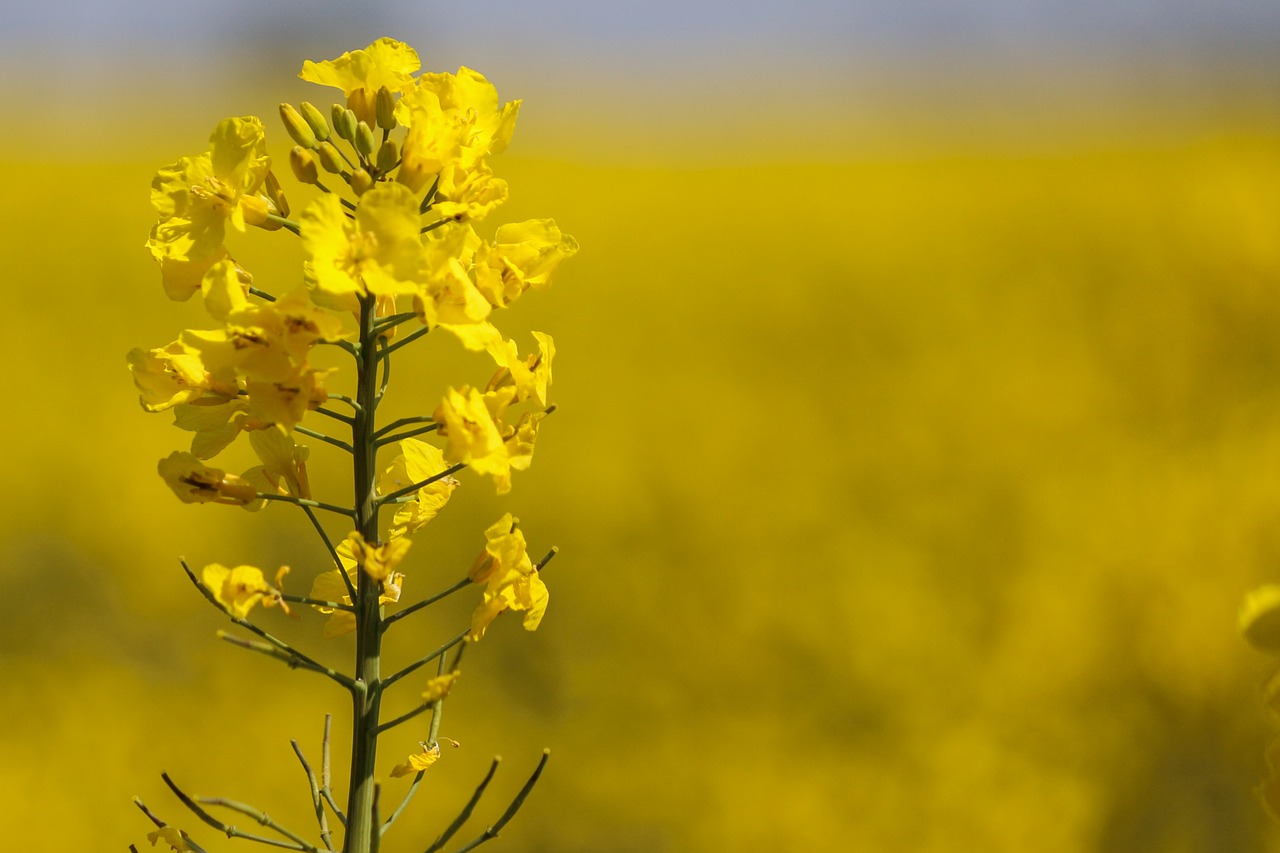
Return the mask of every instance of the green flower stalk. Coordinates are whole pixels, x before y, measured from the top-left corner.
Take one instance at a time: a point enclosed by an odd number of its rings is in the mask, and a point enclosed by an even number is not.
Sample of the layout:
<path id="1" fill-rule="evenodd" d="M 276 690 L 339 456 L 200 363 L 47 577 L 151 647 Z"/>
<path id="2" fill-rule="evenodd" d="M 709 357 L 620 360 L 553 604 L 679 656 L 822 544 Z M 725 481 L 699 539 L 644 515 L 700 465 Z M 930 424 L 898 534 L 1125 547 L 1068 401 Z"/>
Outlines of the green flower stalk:
<path id="1" fill-rule="evenodd" d="M 157 470 L 181 501 L 256 509 L 287 502 L 306 514 L 331 557 L 332 568 L 313 573 L 309 595 L 286 592 L 287 565 L 272 577 L 254 565 L 182 567 L 202 595 L 250 637 L 219 632 L 228 643 L 327 677 L 349 693 L 352 705 L 351 775 L 344 799 L 331 786 L 329 720 L 326 716 L 319 777 L 296 742 L 292 746 L 306 774 L 317 824 L 314 839 L 274 822 L 264 811 L 232 799 L 193 797 L 165 774 L 164 782 L 198 819 L 221 833 L 291 850 L 363 853 L 380 850 L 382 835 L 399 818 L 440 753 L 438 734 L 444 703 L 457 682 L 462 651 L 506 611 L 521 612 L 524 629 L 536 630 L 549 602 L 541 571 L 556 549 L 534 564 L 523 532 L 509 512 L 486 530 L 480 557 L 445 589 L 389 615 L 404 590 L 412 536 L 436 518 L 467 475 L 491 476 L 499 494 L 510 491 L 513 473 L 530 466 L 540 422 L 555 409 L 547 397 L 555 351 L 551 336 L 537 332 L 526 355 L 493 324 L 497 314 L 530 289 L 545 290 L 558 264 L 578 249 L 548 218 L 502 225 L 490 242 L 473 228 L 507 198 L 507 184 L 492 173 L 489 160 L 510 142 L 520 102 L 500 103 L 495 88 L 475 70 L 420 74 L 418 54 L 403 43 L 386 38 L 330 61 L 304 63 L 302 79 L 341 89 L 345 98 L 326 113 L 309 103 L 280 106 L 281 120 L 294 143 L 289 172 L 320 194 L 294 218 L 265 149 L 265 126 L 255 117 L 228 118 L 215 127 L 208 151 L 162 168 L 151 185 L 158 220 L 148 242 L 169 298 L 186 301 L 199 293 L 214 327 L 188 330 L 163 348 L 133 350 L 127 358 L 144 410 L 173 412 L 176 426 L 191 434 L 190 449 L 163 458 Z M 439 329 L 467 349 L 490 354 L 497 370 L 483 387 L 449 387 L 433 411 L 380 423 L 395 353 Z M 395 673 L 382 672 L 382 645 L 389 627 L 472 585 L 481 591 L 471 621 L 427 656 Z M 232 257 L 225 238 L 252 228 L 295 234 L 306 253 L 301 286 L 280 293 L 264 288 Z M 355 633 L 355 656 L 348 667 L 333 667 L 275 637 L 249 618 L 272 607 L 289 614 L 291 604 L 324 613 L 323 639 Z M 389 804 L 375 768 L 381 735 L 428 713 L 427 737 L 390 776 L 415 776 L 399 805 Z M 313 494 L 305 437 L 350 457 L 353 489 L 347 498 Z M 436 663 L 416 709 L 391 720 L 382 719 L 383 694 L 430 663 Z M 335 370 L 315 368 L 310 355 L 319 346 L 337 347 L 352 359 L 354 395 L 331 392 Z M 147 838 L 179 851 L 208 849 L 137 802 L 156 828 Z M 414 841 L 410 849 L 439 850 L 464 826 L 496 770 L 496 761 L 470 801 L 434 842 Z M 545 752 L 525 786 L 496 822 L 460 849 L 470 850 L 498 834 L 527 797 L 548 759 Z M 236 441 L 247 441 L 260 464 L 236 475 L 209 462 Z M 247 834 L 215 816 L 217 808 L 247 815 L 278 837 Z M 348 185 L 340 192 L 325 185 L 318 165 Z M 346 534 L 331 537 L 321 513 Z"/>

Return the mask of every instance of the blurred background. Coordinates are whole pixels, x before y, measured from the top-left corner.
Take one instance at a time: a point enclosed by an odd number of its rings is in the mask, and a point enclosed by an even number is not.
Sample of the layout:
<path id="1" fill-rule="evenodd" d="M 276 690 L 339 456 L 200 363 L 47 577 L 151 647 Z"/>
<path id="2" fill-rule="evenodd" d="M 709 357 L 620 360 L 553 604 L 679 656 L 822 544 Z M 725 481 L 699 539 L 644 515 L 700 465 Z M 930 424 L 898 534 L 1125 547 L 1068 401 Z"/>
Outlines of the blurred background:
<path id="1" fill-rule="evenodd" d="M 1269 2 L 743 2 L 370 4 L 67 0 L 0 11 L 0 70 L 10 97 L 0 132 L 0 251 L 7 279 L 0 331 L 10 350 L 0 542 L 0 778 L 9 850 L 122 850 L 152 827 L 129 803 L 135 793 L 212 850 L 231 848 L 188 817 L 157 778 L 166 769 L 191 792 L 249 801 L 296 827 L 310 828 L 308 790 L 287 741 L 295 737 L 315 762 L 326 711 L 342 743 L 350 709 L 329 683 L 216 641 L 224 622 L 190 587 L 176 561 L 292 565 L 295 593 L 325 564 L 304 520 L 277 505 L 259 514 L 177 503 L 153 470 L 189 437 L 138 406 L 123 356 L 202 322 L 199 307 L 168 302 L 143 244 L 154 218 L 147 187 L 157 167 L 205 150 L 209 130 L 225 115 L 262 115 L 281 163 L 287 150 L 275 105 L 332 96 L 295 78 L 303 59 L 329 59 L 387 34 L 415 45 L 428 71 L 474 66 L 523 107 L 513 146 L 494 163 L 513 196 L 484 226 L 550 215 L 583 246 L 547 294 L 529 294 L 499 321 L 507 335 L 554 334 L 558 413 L 544 427 L 535 464 L 503 499 L 471 477 L 409 555 L 407 601 L 448 586 L 472 561 L 487 525 L 507 510 L 520 516 L 534 552 L 558 544 L 547 617 L 535 635 L 501 619 L 468 658 L 440 731 L 463 744 L 445 755 L 383 849 L 420 851 L 458 810 L 497 752 L 504 766 L 460 841 L 496 819 L 547 745 L 554 753 L 541 783 L 493 849 L 544 851 L 1276 851 L 1280 836 L 1253 795 L 1273 729 L 1258 692 L 1273 665 L 1240 642 L 1234 620 L 1244 591 L 1280 577 L 1280 5 Z M 447 383 L 483 383 L 490 369 L 432 338 L 396 369 L 395 406 L 429 413 Z M 233 236 L 232 249 L 267 289 L 292 286 L 302 253 L 287 233 Z M 475 602 L 465 593 L 389 635 L 393 666 L 415 659 L 456 631 Z M 350 657 L 349 642 L 320 643 L 316 615 L 258 620 L 334 663 Z M 335 456 L 313 447 L 316 491 L 346 496 Z M 386 770 L 416 749 L 425 723 L 384 739 Z M 413 706 L 417 685 L 388 700 L 392 714 Z M 386 780 L 395 801 L 408 780 Z"/>

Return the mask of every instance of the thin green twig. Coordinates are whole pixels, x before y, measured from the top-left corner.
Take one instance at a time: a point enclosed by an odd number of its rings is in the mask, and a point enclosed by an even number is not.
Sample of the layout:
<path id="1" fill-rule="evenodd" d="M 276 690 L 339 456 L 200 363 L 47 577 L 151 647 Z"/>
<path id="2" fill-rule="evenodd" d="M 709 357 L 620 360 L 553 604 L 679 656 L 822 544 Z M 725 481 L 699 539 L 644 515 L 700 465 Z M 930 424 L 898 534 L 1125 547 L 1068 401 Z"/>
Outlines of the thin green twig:
<path id="1" fill-rule="evenodd" d="M 179 788 L 166 773 L 162 773 L 161 778 L 185 806 L 206 824 L 222 832 L 229 838 L 242 838 L 266 845 L 311 853 L 320 853 L 319 849 L 307 843 L 287 842 L 272 838 L 246 833 L 231 825 L 226 824 L 209 814 L 192 798 Z"/>
<path id="2" fill-rule="evenodd" d="M 153 813 L 149 809 L 139 798 L 135 796 L 132 801 L 158 829 L 163 829 L 169 826 L 168 824 Z M 184 830 L 178 829 L 182 838 L 193 853 L 207 853 L 207 851 L 193 840 Z M 137 853 L 136 847 L 131 844 L 130 849 Z"/>
<path id="3" fill-rule="evenodd" d="M 550 750 L 544 748 L 542 756 L 537 766 L 528 780 L 496 823 L 489 827 L 479 836 L 471 842 L 458 849 L 457 853 L 465 853 L 498 836 L 500 832 L 518 811 L 537 782 L 549 758 Z"/>
<path id="4" fill-rule="evenodd" d="M 447 641 L 438 648 L 423 658 L 407 666 L 391 676 L 383 680 L 382 685 L 384 691 L 399 680 L 420 668 L 446 652 L 451 648 L 464 640 L 471 629 L 467 628 L 462 631 L 453 638 Z"/>
<path id="5" fill-rule="evenodd" d="M 277 224 L 296 235 L 300 235 L 300 227 L 299 223 L 285 217 L 274 214 L 267 213 L 265 216 L 267 221 Z"/>
<path id="6" fill-rule="evenodd" d="M 382 348 L 378 354 L 378 358 L 386 360 L 389 355 L 399 349 L 426 335 L 430 332 L 430 328 L 425 325 L 392 344 Z"/>
<path id="7" fill-rule="evenodd" d="M 318 413 L 332 418 L 350 426 L 353 422 L 353 418 L 331 410 L 321 407 L 319 407 L 314 410 Z"/>
<path id="8" fill-rule="evenodd" d="M 292 666 L 302 666 L 313 671 L 327 675 L 350 690 L 355 686 L 352 679 L 325 666 L 295 649 L 287 643 L 275 637 L 251 622 L 232 613 L 195 574 L 184 559 L 180 559 L 180 564 L 190 580 L 207 600 L 233 622 L 260 637 L 273 647 L 288 656 L 289 660 L 296 661 Z M 249 641 L 228 640 L 238 645 L 243 645 Z"/>
<path id="9" fill-rule="evenodd" d="M 311 507 L 303 506 L 304 510 L 327 549 L 342 579 L 353 602 L 356 600 L 356 590 L 344 567 L 335 547 Z"/>
<path id="10" fill-rule="evenodd" d="M 470 585 L 471 581 L 468 577 L 463 579 L 446 589 L 422 601 L 416 603 L 384 619 L 381 625 L 381 629 L 384 633 L 390 625 Z"/>
<path id="11" fill-rule="evenodd" d="M 377 498 L 375 502 L 378 507 L 396 501 L 402 497 L 407 496 L 431 484 L 454 474 L 466 467 L 466 463 L 458 463 L 437 474 L 412 484 L 389 494 Z"/>
<path id="12" fill-rule="evenodd" d="M 332 716 L 326 712 L 322 742 L 321 787 L 321 794 L 334 812 L 335 816 L 344 827 L 346 826 L 346 816 L 333 799 L 331 790 L 330 751 L 330 743 Z"/>
<path id="13" fill-rule="evenodd" d="M 195 800 L 202 805 L 226 808 L 252 818 L 261 825 L 273 830 L 301 846 L 303 850 L 319 853 L 318 849 L 304 838 L 285 827 L 273 819 L 263 811 L 238 801 L 220 797 L 196 797 Z"/>
<path id="14" fill-rule="evenodd" d="M 290 503 L 300 506 L 324 510 L 349 517 L 354 517 L 354 511 L 348 508 L 307 499 L 299 498 L 293 496 L 258 492 L 256 497 L 264 500 Z"/>
<path id="15" fill-rule="evenodd" d="M 355 609 L 353 605 L 311 598 L 310 597 L 285 594 L 281 594 L 281 599 L 290 603 L 295 603 L 317 607 L 331 608 L 337 610 L 353 612 Z"/>
<path id="16" fill-rule="evenodd" d="M 436 853 L 457 833 L 470 817 L 493 777 L 501 761 L 501 756 L 495 756 L 487 773 L 454 821 L 450 824 L 424 853 Z"/>
<path id="17" fill-rule="evenodd" d="M 434 419 L 429 416 L 412 416 L 398 419 L 372 433 L 375 440 L 380 440 L 388 433 L 402 426 L 423 423 L 434 423 Z"/>
<path id="18" fill-rule="evenodd" d="M 330 832 L 317 778 L 309 763 L 306 759 L 296 739 L 291 739 L 290 743 L 307 776 L 313 806 L 320 831 L 320 836 L 327 850 L 333 851 Z"/>
<path id="19" fill-rule="evenodd" d="M 349 453 L 355 452 L 349 443 L 303 426 L 300 424 L 295 424 L 294 430 L 302 434 L 322 441 L 339 448 Z"/>
<path id="20" fill-rule="evenodd" d="M 399 433 L 378 441 L 374 443 L 379 447 L 395 443 L 415 436 L 435 431 L 442 425 L 436 423 L 432 423 L 425 426 Z"/>
<path id="21" fill-rule="evenodd" d="M 386 316 L 376 322 L 373 328 L 373 333 L 378 336 L 385 336 L 387 332 L 401 324 L 418 316 L 415 312 L 406 312 Z"/>

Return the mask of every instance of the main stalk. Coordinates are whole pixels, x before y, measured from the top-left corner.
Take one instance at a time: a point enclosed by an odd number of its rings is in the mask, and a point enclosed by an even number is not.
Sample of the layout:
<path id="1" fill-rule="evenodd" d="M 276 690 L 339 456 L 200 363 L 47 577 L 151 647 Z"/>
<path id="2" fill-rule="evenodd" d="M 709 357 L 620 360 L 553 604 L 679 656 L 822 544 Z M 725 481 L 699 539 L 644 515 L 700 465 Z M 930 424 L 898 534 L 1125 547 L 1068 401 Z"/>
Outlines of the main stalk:
<path id="1" fill-rule="evenodd" d="M 380 670 L 381 614 L 379 602 L 380 585 L 357 566 L 355 613 L 356 619 L 356 655 L 350 788 L 346 813 L 347 821 L 343 853 L 370 853 L 375 831 L 373 811 L 377 738 L 381 692 Z M 364 295 L 361 299 L 357 400 L 358 405 L 353 426 L 354 498 L 356 528 L 371 546 L 378 545 L 378 520 L 375 500 L 376 454 L 374 440 L 378 384 L 378 350 L 374 328 L 376 317 L 376 297 Z"/>

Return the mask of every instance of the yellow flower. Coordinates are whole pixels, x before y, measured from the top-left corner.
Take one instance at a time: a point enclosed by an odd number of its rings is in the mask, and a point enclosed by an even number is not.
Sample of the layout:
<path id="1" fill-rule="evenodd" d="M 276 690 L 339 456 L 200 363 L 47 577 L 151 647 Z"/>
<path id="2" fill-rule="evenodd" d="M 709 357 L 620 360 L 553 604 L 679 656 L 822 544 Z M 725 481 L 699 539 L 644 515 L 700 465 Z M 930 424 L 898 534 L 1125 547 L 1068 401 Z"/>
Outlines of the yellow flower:
<path id="1" fill-rule="evenodd" d="M 278 425 L 251 431 L 248 438 L 252 447 L 262 464 L 244 472 L 245 479 L 256 483 L 261 491 L 309 499 L 311 495 L 306 466 L 309 450 L 306 446 L 297 444 L 290 433 Z"/>
<path id="2" fill-rule="evenodd" d="M 445 399 L 434 415 L 434 420 L 442 424 L 440 431 L 448 441 L 443 455 L 450 462 L 467 464 L 478 473 L 493 476 L 500 495 L 510 490 L 510 464 L 503 438 L 501 422 L 501 414 L 514 396 L 515 389 L 508 387 L 483 395 L 478 390 L 465 387 L 461 389 L 448 389 Z"/>
<path id="3" fill-rule="evenodd" d="M 195 433 L 192 438 L 191 453 L 199 459 L 210 459 L 230 444 L 244 429 L 260 429 L 269 425 L 254 421 L 247 416 L 248 403 L 244 399 L 215 396 L 205 396 L 188 403 L 178 405 L 174 410 L 174 423 L 177 428 Z"/>
<path id="4" fill-rule="evenodd" d="M 244 506 L 257 500 L 257 489 L 242 478 L 205 465 L 191 453 L 176 451 L 158 463 L 158 472 L 179 498 L 185 503 L 210 502 Z"/>
<path id="5" fill-rule="evenodd" d="M 487 349 L 501 368 L 491 379 L 485 391 L 491 391 L 513 384 L 516 389 L 515 403 L 531 398 L 544 408 L 547 404 L 547 389 L 551 382 L 551 368 L 555 353 L 554 342 L 551 336 L 538 332 L 532 332 L 539 346 L 539 352 L 520 360 L 515 340 L 495 341 Z"/>
<path id="6" fill-rule="evenodd" d="M 261 192 L 270 172 L 270 160 L 265 153 L 265 132 L 257 117 L 227 118 L 216 127 L 210 138 L 210 151 L 195 157 L 184 157 L 158 171 L 152 183 L 151 203 L 160 216 L 147 244 L 154 258 L 161 263 L 166 292 L 173 299 L 186 300 L 198 289 L 198 282 L 213 264 L 227 257 L 223 244 L 226 223 L 243 232 L 247 225 L 268 226 L 267 213 L 279 213 L 279 200 Z"/>
<path id="7" fill-rule="evenodd" d="M 470 226 L 438 229 L 430 233 L 424 248 L 427 267 L 430 271 L 423 279 L 423 284 L 415 293 L 415 307 L 423 323 L 431 327 L 443 324 L 460 325 L 478 324 L 485 320 L 492 309 L 472 280 L 469 269 L 471 260 L 480 241 Z"/>
<path id="8" fill-rule="evenodd" d="M 207 386 L 206 371 L 199 353 L 178 340 L 162 348 L 149 350 L 135 349 L 128 354 L 127 358 L 135 384 L 140 392 L 140 403 L 147 412 L 158 412 L 198 398 Z"/>
<path id="9" fill-rule="evenodd" d="M 508 199 L 509 191 L 506 180 L 493 177 L 492 170 L 482 162 L 468 170 L 456 164 L 447 165 L 441 172 L 432 209 L 440 219 L 468 220 L 479 221 Z"/>
<path id="10" fill-rule="evenodd" d="M 412 438 L 399 441 L 400 452 L 378 480 L 378 493 L 386 495 L 439 474 L 448 467 L 441 450 L 430 443 Z M 430 522 L 447 502 L 460 482 L 450 475 L 435 481 L 417 490 L 414 500 L 396 505 L 391 527 L 388 532 L 388 539 L 393 540 L 415 532 Z"/>
<path id="11" fill-rule="evenodd" d="M 464 66 L 456 73 L 429 73 L 421 75 L 415 88 L 405 94 L 397 108 L 397 118 L 412 129 L 421 125 L 413 115 L 414 110 L 422 110 L 428 119 L 443 115 L 443 120 L 436 118 L 435 125 L 447 127 L 444 132 L 457 137 L 462 149 L 460 163 L 466 169 L 472 168 L 488 155 L 501 153 L 511 141 L 521 101 L 517 100 L 501 104 L 495 87 L 480 73 Z"/>
<path id="12" fill-rule="evenodd" d="M 494 243 L 480 248 L 475 255 L 475 275 L 476 285 L 493 307 L 507 306 L 528 289 L 546 290 L 556 269 L 563 260 L 575 254 L 579 248 L 575 239 L 562 233 L 551 219 L 538 219 L 517 223 L 504 224 L 497 229 Z"/>
<path id="13" fill-rule="evenodd" d="M 436 676 L 429 679 L 425 690 L 422 695 L 425 702 L 432 703 L 440 700 L 446 697 L 452 689 L 457 680 L 460 673 L 455 671 Z"/>
<path id="14" fill-rule="evenodd" d="M 256 604 L 260 603 L 265 607 L 280 606 L 285 612 L 289 612 L 278 588 L 289 568 L 281 567 L 276 576 L 277 588 L 267 584 L 261 570 L 257 567 L 245 565 L 228 568 L 219 564 L 212 564 L 205 567 L 202 573 L 202 582 L 214 595 L 217 601 L 225 607 L 237 618 L 244 619 Z"/>
<path id="15" fill-rule="evenodd" d="M 316 576 L 309 596 L 314 599 L 350 605 L 352 601 L 338 568 Z M 354 630 L 357 624 L 353 612 L 322 606 L 315 606 L 318 612 L 329 615 L 321 634 L 326 639 L 343 635 Z M 404 577 L 403 573 L 393 572 L 382 583 L 379 604 L 384 605 L 397 602 L 401 594 Z M 336 549 L 345 573 L 354 587 L 357 582 L 357 563 L 351 552 L 349 540 L 344 540 Z"/>
<path id="16" fill-rule="evenodd" d="M 440 755 L 440 749 L 438 744 L 429 745 L 422 743 L 422 752 L 408 757 L 407 762 L 396 766 L 390 771 L 390 775 L 396 778 L 424 771 L 436 762 Z"/>
<path id="17" fill-rule="evenodd" d="M 325 306 L 347 310 L 358 310 L 357 295 L 370 294 L 390 296 L 415 294 L 426 273 L 426 262 L 420 238 L 420 218 L 417 199 L 407 187 L 396 183 L 384 183 L 365 193 L 358 203 L 354 221 L 347 218 L 336 195 L 321 196 L 301 214 L 301 232 L 315 291 Z"/>
<path id="18" fill-rule="evenodd" d="M 490 623 L 501 613 L 508 610 L 524 611 L 523 627 L 528 631 L 536 630 L 544 614 L 550 595 L 528 555 L 524 535 L 515 525 L 513 517 L 508 513 L 487 529 L 485 548 L 469 572 L 469 577 L 473 582 L 486 584 L 481 603 L 473 613 L 469 637 L 473 640 L 481 639 Z"/>
<path id="19" fill-rule="evenodd" d="M 322 384 L 324 379 L 332 370 L 318 371 L 303 364 L 292 375 L 273 381 L 246 381 L 245 386 L 248 393 L 250 417 L 262 422 L 275 424 L 289 431 L 303 419 L 305 412 L 321 405 L 327 400 L 328 395 Z"/>
<path id="20" fill-rule="evenodd" d="M 352 531 L 345 540 L 346 549 L 360 568 L 375 581 L 383 582 L 393 574 L 393 569 L 401 562 L 412 543 L 408 538 L 399 538 L 381 545 L 370 545 L 359 531 Z"/>
<path id="21" fill-rule="evenodd" d="M 188 837 L 185 832 L 171 826 L 164 826 L 146 835 L 153 848 L 161 839 L 170 846 L 171 851 L 177 851 L 177 853 L 184 853 L 195 850 L 187 842 Z"/>
<path id="22" fill-rule="evenodd" d="M 375 104 L 377 91 L 384 87 L 393 93 L 402 91 L 413 84 L 412 74 L 420 68 L 420 60 L 415 50 L 403 42 L 385 37 L 375 41 L 363 49 L 345 53 L 336 59 L 319 62 L 305 61 L 299 76 L 302 80 L 341 89 L 347 97 L 349 107 L 372 128 L 376 124 Z"/>

